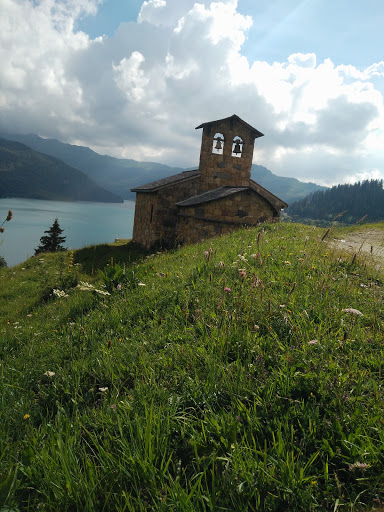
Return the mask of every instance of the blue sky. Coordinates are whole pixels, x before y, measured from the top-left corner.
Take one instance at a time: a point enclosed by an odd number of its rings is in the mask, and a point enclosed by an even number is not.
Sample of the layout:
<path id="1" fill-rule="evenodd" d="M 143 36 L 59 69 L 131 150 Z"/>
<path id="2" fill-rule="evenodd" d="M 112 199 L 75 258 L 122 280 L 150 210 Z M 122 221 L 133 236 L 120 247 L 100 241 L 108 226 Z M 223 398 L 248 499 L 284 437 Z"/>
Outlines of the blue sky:
<path id="1" fill-rule="evenodd" d="M 384 2 L 378 0 L 246 0 L 1 0 L 0 41 L 0 129 L 17 132 L 33 132 L 45 137 L 54 137 L 66 142 L 89 146 L 96 151 L 113 156 L 162 162 L 170 165 L 190 167 L 198 164 L 201 134 L 193 128 L 203 122 L 236 114 L 265 134 L 255 145 L 254 162 L 264 165 L 277 174 L 329 185 L 369 178 L 384 178 Z"/>
<path id="2" fill-rule="evenodd" d="M 250 60 L 262 59 L 271 62 L 285 58 L 296 52 L 306 53 L 315 52 L 320 60 L 329 58 L 336 64 L 352 64 L 361 68 L 383 59 L 384 37 L 384 3 L 380 0 L 366 0 L 362 2 L 355 0 L 238 0 L 238 10 L 243 14 L 252 16 L 254 23 L 243 46 L 243 52 Z M 92 37 L 104 35 L 112 36 L 121 22 L 136 21 L 144 0 L 104 0 L 96 15 L 81 19 L 78 26 Z"/>

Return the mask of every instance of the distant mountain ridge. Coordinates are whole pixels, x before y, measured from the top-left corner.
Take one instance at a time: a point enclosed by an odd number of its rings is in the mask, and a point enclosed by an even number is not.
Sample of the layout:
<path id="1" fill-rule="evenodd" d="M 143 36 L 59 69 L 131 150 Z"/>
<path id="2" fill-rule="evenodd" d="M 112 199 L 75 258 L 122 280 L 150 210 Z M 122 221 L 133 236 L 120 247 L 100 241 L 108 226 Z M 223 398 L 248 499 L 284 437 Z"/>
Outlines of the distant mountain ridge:
<path id="1" fill-rule="evenodd" d="M 96 184 L 84 173 L 53 157 L 40 153 L 21 143 L 0 138 L 0 197 L 6 197 L 29 198 L 51 200 L 77 201 L 122 202 L 120 197 Z"/>
<path id="2" fill-rule="evenodd" d="M 2 137 L 20 142 L 39 152 L 52 156 L 83 172 L 102 187 L 126 199 L 135 199 L 135 194 L 131 192 L 132 188 L 178 173 L 185 169 L 178 167 L 173 167 L 153 162 L 139 162 L 132 159 L 121 159 L 99 154 L 87 147 L 73 145 L 61 142 L 55 139 L 45 139 L 33 134 L 0 134 Z M 314 183 L 303 183 L 295 178 L 281 177 L 274 174 L 262 165 L 252 165 L 251 178 L 280 198 L 288 203 L 298 200 L 313 192 L 327 189 Z"/>
<path id="3" fill-rule="evenodd" d="M 252 164 L 251 178 L 253 179 L 265 188 L 289 204 L 302 198 L 314 192 L 327 190 L 327 187 L 321 186 L 311 182 L 302 182 L 295 178 L 278 176 L 274 174 L 268 169 L 260 165 Z"/>

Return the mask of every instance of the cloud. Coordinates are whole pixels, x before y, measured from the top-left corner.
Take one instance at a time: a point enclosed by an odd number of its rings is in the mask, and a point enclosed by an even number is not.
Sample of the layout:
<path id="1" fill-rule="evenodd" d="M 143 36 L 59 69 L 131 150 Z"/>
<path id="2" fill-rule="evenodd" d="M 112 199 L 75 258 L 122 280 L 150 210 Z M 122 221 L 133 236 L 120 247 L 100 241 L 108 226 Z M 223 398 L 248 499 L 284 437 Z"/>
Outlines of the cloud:
<path id="1" fill-rule="evenodd" d="M 98 151 L 116 156 L 190 166 L 198 164 L 201 134 L 193 129 L 201 123 L 236 113 L 266 135 L 255 143 L 255 161 L 282 175 L 325 183 L 344 182 L 354 176 L 383 177 L 384 108 L 382 91 L 384 74 L 384 62 L 373 63 L 363 71 L 351 65 L 335 66 L 328 58 L 320 63 L 314 53 L 294 53 L 282 62 L 250 61 L 241 51 L 248 32 L 259 21 L 239 12 L 236 0 L 148 0 L 143 3 L 137 22 L 122 23 L 113 36 L 93 39 L 75 28 L 79 18 L 96 12 L 101 0 L 2 0 L 4 5 L 0 41 L 0 56 L 2 63 L 0 71 L 0 130 L 31 132 L 89 146 Z"/>

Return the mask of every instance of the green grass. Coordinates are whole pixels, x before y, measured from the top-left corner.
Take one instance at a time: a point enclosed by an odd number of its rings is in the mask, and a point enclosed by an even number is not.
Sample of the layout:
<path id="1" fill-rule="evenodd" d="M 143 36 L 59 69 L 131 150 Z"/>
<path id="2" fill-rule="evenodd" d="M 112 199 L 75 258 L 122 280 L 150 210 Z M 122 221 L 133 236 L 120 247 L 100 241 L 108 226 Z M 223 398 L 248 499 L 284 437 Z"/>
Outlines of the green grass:
<path id="1" fill-rule="evenodd" d="M 368 510 L 384 498 L 383 357 L 384 322 L 383 301 L 383 273 L 370 265 L 370 256 L 331 252 L 322 238 L 326 231 L 296 224 L 277 224 L 240 232 L 175 251 L 146 255 L 132 245 L 91 247 L 76 252 L 72 261 L 69 253 L 38 256 L 16 267 L 0 270 L 0 432 L 0 509 L 25 511 L 180 511 L 251 511 Z M 105 267 L 112 257 L 131 277 L 120 289 L 107 296 L 75 287 L 84 280 L 100 289 L 102 280 L 94 270 Z M 52 296 L 53 288 L 63 290 L 68 297 Z M 362 315 L 342 311 L 350 308 L 360 311 Z"/>

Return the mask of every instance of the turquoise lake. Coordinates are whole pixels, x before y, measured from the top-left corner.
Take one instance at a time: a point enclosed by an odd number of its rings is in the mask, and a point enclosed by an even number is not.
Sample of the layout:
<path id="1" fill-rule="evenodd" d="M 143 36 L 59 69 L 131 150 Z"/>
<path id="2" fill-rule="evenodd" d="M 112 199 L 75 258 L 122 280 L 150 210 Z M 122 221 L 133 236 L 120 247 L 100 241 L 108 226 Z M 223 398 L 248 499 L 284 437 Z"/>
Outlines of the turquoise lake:
<path id="1" fill-rule="evenodd" d="M 127 201 L 120 203 L 66 202 L 11 198 L 9 199 L 0 199 L 0 225 L 6 217 L 9 209 L 13 211 L 13 216 L 12 220 L 4 224 L 5 232 L 0 235 L 0 255 L 4 257 L 9 267 L 13 266 L 34 255 L 35 248 L 39 245 L 40 237 L 44 235 L 44 231 L 50 228 L 57 217 L 63 231 L 62 236 L 66 236 L 65 246 L 69 249 L 77 249 L 88 245 L 113 242 L 117 238 L 131 238 L 133 229 L 135 201 Z"/>

